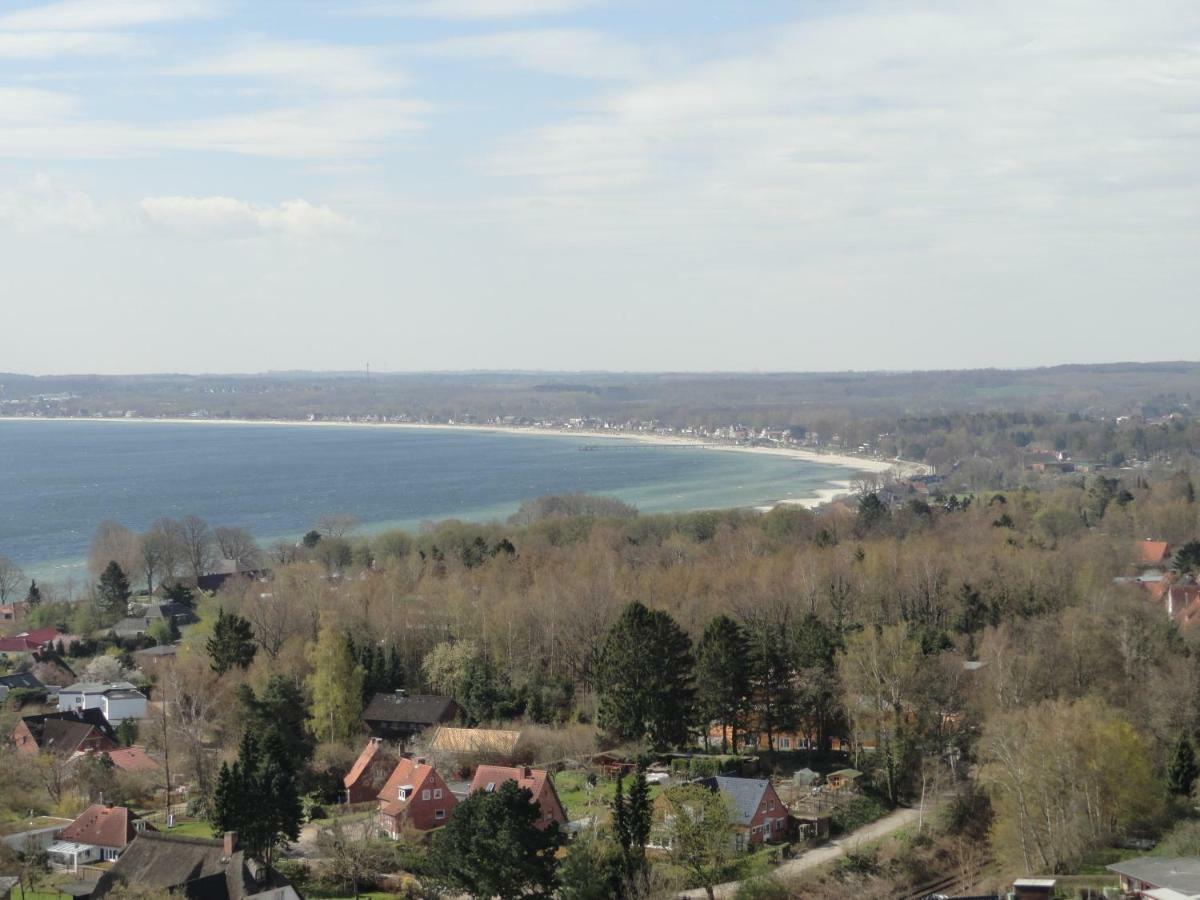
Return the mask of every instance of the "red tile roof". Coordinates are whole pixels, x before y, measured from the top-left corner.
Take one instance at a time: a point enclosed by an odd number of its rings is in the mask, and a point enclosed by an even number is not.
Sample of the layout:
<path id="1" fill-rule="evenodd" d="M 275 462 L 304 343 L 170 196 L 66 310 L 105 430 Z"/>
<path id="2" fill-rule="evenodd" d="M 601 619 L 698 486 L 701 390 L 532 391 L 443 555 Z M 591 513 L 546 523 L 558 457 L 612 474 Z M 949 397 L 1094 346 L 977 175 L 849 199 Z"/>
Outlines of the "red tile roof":
<path id="1" fill-rule="evenodd" d="M 115 807 L 96 804 L 89 808 L 58 834 L 59 840 L 123 850 L 133 839 L 137 833 L 134 823 L 134 818 L 127 807 Z"/>
<path id="2" fill-rule="evenodd" d="M 537 769 L 486 765 L 480 765 L 477 769 L 470 788 L 471 793 L 486 789 L 490 783 L 495 789 L 508 780 L 516 781 L 518 787 L 530 789 L 535 799 L 539 796 L 548 776 L 546 771 Z"/>
<path id="3" fill-rule="evenodd" d="M 434 770 L 430 765 L 407 758 L 402 758 L 397 764 L 388 780 L 378 794 L 378 799 L 385 802 L 380 811 L 389 816 L 396 816 L 402 812 L 413 798 L 417 796 L 426 782 L 433 774 Z M 412 790 L 407 800 L 399 800 L 399 787 L 410 786 Z"/>
<path id="4" fill-rule="evenodd" d="M 1166 561 L 1169 555 L 1169 544 L 1164 541 L 1145 540 L 1138 544 L 1138 558 L 1140 563 L 1147 565 L 1153 565 L 1160 564 Z"/>
<path id="5" fill-rule="evenodd" d="M 378 738 L 372 738 L 368 742 L 343 780 L 344 787 L 349 788 L 355 785 L 381 753 L 382 743 Z"/>
<path id="6" fill-rule="evenodd" d="M 140 773 L 157 771 L 162 767 L 141 747 L 137 745 L 109 750 L 106 754 L 117 769 L 125 772 Z"/>

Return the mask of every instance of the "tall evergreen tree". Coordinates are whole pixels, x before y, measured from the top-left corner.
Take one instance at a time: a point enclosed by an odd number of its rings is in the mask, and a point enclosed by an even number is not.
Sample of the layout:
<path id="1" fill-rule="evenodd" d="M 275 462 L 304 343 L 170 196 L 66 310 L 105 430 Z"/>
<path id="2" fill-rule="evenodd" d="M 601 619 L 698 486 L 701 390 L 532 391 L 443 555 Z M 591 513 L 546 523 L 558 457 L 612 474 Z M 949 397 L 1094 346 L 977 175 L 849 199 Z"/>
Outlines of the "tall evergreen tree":
<path id="1" fill-rule="evenodd" d="M 1183 796 L 1189 796 L 1200 771 L 1192 745 L 1186 736 L 1181 735 L 1173 753 L 1168 768 L 1167 775 L 1168 787 L 1172 794 Z"/>
<path id="2" fill-rule="evenodd" d="M 303 690 L 294 677 L 276 673 L 271 676 L 261 693 L 257 695 L 249 685 L 243 684 L 236 689 L 236 696 L 245 729 L 261 736 L 264 745 L 275 745 L 293 770 L 299 770 L 312 759 L 314 748 L 312 737 L 307 728 L 309 705 Z"/>
<path id="3" fill-rule="evenodd" d="M 766 736 L 769 749 L 774 750 L 774 737 L 777 732 L 792 729 L 796 719 L 795 671 L 786 634 L 776 625 L 768 621 L 754 623 L 749 632 L 751 672 L 750 685 L 759 726 Z"/>
<path id="4" fill-rule="evenodd" d="M 599 653 L 595 683 L 600 699 L 598 716 L 600 725 L 619 740 L 634 741 L 648 738 L 657 748 L 685 744 L 694 715 L 693 661 L 690 640 L 670 615 L 662 611 L 653 611 L 636 601 L 629 604 L 609 631 Z"/>
<path id="5" fill-rule="evenodd" d="M 556 885 L 557 852 L 564 839 L 556 823 L 542 830 L 537 825 L 541 812 L 528 789 L 519 788 L 515 781 L 507 780 L 494 791 L 480 791 L 472 794 L 457 806 L 447 825 L 434 836 L 429 862 L 435 877 L 451 890 L 476 897 L 506 900 L 549 900 L 554 896 Z"/>
<path id="6" fill-rule="evenodd" d="M 236 666 L 242 669 L 248 668 L 256 653 L 257 647 L 253 639 L 253 630 L 248 620 L 234 613 L 226 614 L 223 608 L 219 608 L 213 632 L 206 645 L 213 670 L 222 675 Z"/>
<path id="7" fill-rule="evenodd" d="M 96 594 L 97 604 L 104 613 L 109 614 L 122 612 L 131 594 L 129 580 L 119 564 L 115 560 L 109 562 L 99 578 Z"/>
<path id="8" fill-rule="evenodd" d="M 230 831 L 236 831 L 247 853 L 269 861 L 276 847 L 298 838 L 302 811 L 295 776 L 285 753 L 277 740 L 261 744 L 252 731 L 247 731 L 243 738 L 237 759 L 232 764 L 222 763 L 210 808 L 210 821 L 215 835 Z"/>
<path id="9" fill-rule="evenodd" d="M 613 799 L 611 803 L 612 825 L 614 836 L 623 858 L 628 852 L 631 840 L 628 816 L 628 809 L 624 793 L 624 782 L 623 775 L 618 774 L 615 786 Z"/>
<path id="10" fill-rule="evenodd" d="M 35 608 L 42 602 L 42 595 L 35 579 L 31 581 L 25 600 L 31 609 Z"/>
<path id="11" fill-rule="evenodd" d="M 704 725 L 715 722 L 722 726 L 721 746 L 723 753 L 727 748 L 727 740 L 732 740 L 735 753 L 738 745 L 738 735 L 748 710 L 751 690 L 750 680 L 751 675 L 749 641 L 743 628 L 728 616 L 720 615 L 710 621 L 697 647 L 696 660 L 696 679 L 698 711 Z"/>

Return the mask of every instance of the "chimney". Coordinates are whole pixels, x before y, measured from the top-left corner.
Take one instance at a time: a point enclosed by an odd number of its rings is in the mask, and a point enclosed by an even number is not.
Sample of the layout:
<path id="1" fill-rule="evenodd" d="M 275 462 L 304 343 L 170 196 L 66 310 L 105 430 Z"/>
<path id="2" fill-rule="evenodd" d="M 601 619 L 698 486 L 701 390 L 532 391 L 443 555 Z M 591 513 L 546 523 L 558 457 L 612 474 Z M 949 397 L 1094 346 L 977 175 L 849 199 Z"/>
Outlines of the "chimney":
<path id="1" fill-rule="evenodd" d="M 526 780 L 532 778 L 532 768 L 526 765 L 523 770 L 523 776 Z"/>
<path id="2" fill-rule="evenodd" d="M 230 857 L 237 852 L 239 844 L 238 835 L 236 831 L 225 831 L 223 839 L 223 852 L 225 856 Z"/>
<path id="3" fill-rule="evenodd" d="M 416 765 L 424 765 L 428 762 L 425 757 L 416 757 Z"/>

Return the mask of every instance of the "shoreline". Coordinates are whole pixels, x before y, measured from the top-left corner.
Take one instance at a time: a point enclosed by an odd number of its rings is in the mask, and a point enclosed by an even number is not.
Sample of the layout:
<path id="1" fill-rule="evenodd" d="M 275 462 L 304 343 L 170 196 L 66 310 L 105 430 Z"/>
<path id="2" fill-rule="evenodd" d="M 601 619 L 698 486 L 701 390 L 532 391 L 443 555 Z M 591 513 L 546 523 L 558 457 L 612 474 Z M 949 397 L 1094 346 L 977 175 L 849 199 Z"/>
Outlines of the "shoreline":
<path id="1" fill-rule="evenodd" d="M 577 437 L 631 441 L 662 446 L 691 447 L 714 451 L 751 453 L 795 459 L 812 463 L 834 466 L 872 474 L 882 474 L 894 471 L 901 476 L 928 474 L 929 467 L 923 464 L 897 459 L 886 460 L 820 452 L 802 448 L 753 446 L 728 444 L 692 437 L 643 433 L 600 431 L 585 429 L 473 424 L 452 424 L 413 422 L 365 422 L 324 420 L 179 418 L 169 417 L 132 417 L 124 418 L 67 416 L 55 417 L 19 416 L 0 416 L 0 421 L 51 422 L 93 422 L 145 424 L 294 426 L 340 428 L 375 428 L 483 432 L 554 437 Z M 807 497 L 778 501 L 791 504 L 806 502 Z M 833 484 L 846 485 L 848 494 L 849 482 L 829 482 Z"/>

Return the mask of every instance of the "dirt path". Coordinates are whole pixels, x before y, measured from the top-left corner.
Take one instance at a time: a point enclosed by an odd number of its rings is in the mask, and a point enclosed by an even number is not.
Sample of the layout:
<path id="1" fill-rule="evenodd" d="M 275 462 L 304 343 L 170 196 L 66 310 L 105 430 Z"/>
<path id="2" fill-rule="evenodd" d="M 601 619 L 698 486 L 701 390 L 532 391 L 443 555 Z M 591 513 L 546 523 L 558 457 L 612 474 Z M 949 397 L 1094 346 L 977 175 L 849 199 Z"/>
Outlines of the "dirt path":
<path id="1" fill-rule="evenodd" d="M 784 878 L 789 878 L 837 859 L 862 844 L 880 838 L 918 821 L 920 814 L 920 809 L 899 809 L 886 816 L 826 845 L 810 851 L 777 867 L 774 872 Z M 732 898 L 742 882 L 729 882 L 715 886 L 715 897 L 720 898 Z M 681 897 L 694 898 L 706 898 L 706 893 L 703 888 L 682 892 Z"/>

